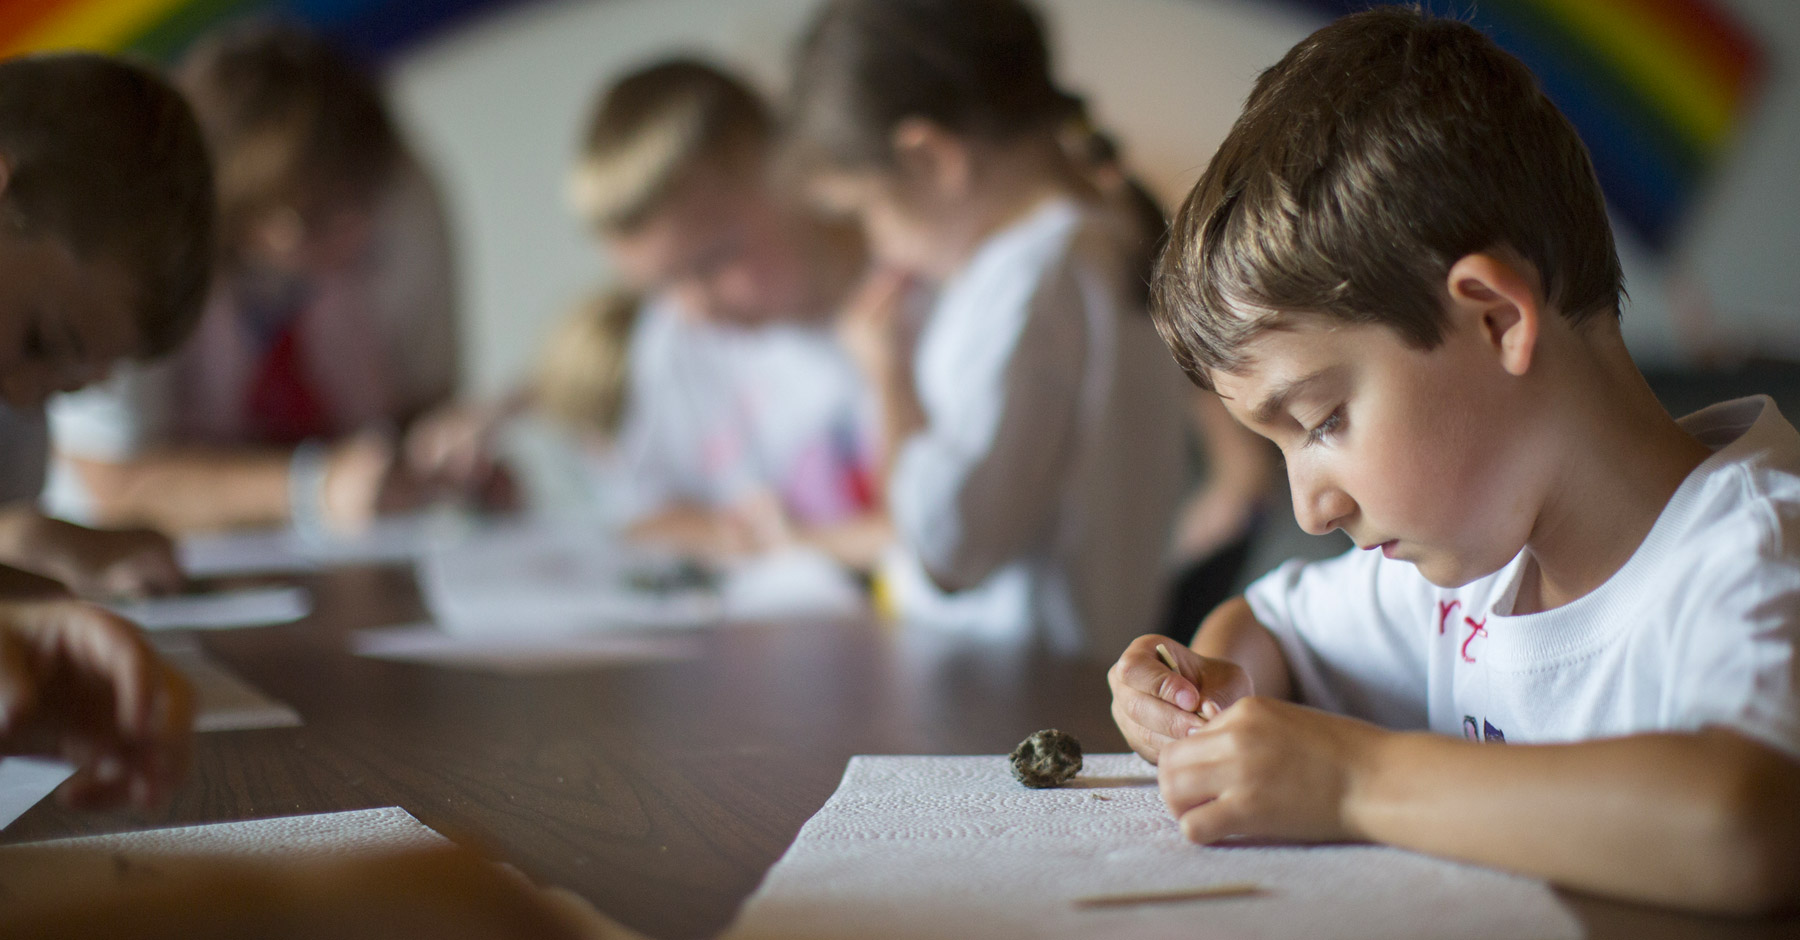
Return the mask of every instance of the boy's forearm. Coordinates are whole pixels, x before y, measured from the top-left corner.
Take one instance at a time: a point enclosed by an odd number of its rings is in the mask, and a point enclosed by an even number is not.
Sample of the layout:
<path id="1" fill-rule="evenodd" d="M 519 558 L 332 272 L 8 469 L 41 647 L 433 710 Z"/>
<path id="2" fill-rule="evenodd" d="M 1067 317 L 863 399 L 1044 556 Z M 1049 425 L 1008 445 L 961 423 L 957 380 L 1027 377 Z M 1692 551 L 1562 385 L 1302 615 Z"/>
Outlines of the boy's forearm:
<path id="1" fill-rule="evenodd" d="M 1722 913 L 1753 913 L 1800 905 L 1800 763 L 1730 731 L 1710 730 L 1696 734 L 1652 734 L 1564 745 L 1483 745 L 1422 732 L 1386 735 L 1357 775 L 1345 808 L 1346 824 L 1360 838 L 1541 876 L 1565 886 L 1628 899 Z"/>
<path id="2" fill-rule="evenodd" d="M 286 522 L 289 516 L 289 453 L 274 450 L 220 451 L 176 449 L 116 463 L 71 459 L 91 499 L 95 521 L 108 526 L 146 525 L 172 533 L 253 525 L 274 525 Z"/>
<path id="3" fill-rule="evenodd" d="M 1257 695 L 1282 699 L 1292 698 L 1292 685 L 1286 660 L 1275 638 L 1255 617 L 1248 603 L 1241 595 L 1223 603 L 1204 619 L 1190 646 L 1199 655 L 1234 662 L 1248 674 Z"/>

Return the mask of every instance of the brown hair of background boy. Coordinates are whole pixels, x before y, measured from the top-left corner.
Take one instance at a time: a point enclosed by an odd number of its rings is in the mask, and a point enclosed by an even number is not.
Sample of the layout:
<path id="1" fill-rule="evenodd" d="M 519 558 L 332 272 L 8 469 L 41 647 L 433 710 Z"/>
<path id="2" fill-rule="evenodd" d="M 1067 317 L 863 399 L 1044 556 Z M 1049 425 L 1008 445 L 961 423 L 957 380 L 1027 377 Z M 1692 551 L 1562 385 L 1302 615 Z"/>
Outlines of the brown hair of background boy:
<path id="1" fill-rule="evenodd" d="M 214 198 L 210 163 L 189 108 L 147 69 L 87 53 L 29 56 L 0 63 L 0 220 L 9 239 L 45 239 L 64 245 L 90 276 L 97 266 L 116 265 L 128 286 L 133 339 L 117 349 L 84 349 L 95 368 L 121 356 L 163 354 L 181 343 L 196 322 L 212 269 Z M 8 339 L 24 344 L 28 359 L 45 354 L 42 345 L 56 337 L 39 335 L 34 342 L 23 329 Z M 8 391 L 21 377 L 8 347 L 4 360 Z M 24 390 L 39 397 L 63 386 Z M 90 291 L 106 277 L 83 277 Z M 70 325 L 80 339 L 82 326 Z"/>
<path id="2" fill-rule="evenodd" d="M 214 209 L 211 167 L 194 119 L 181 97 L 145 68 L 90 54 L 29 56 L 0 62 L 0 390 L 10 406 L 32 410 L 52 391 L 74 388 L 98 378 L 118 359 L 164 353 L 184 340 L 196 321 L 212 268 Z M 132 624 L 96 606 L 53 597 L 24 602 L 8 597 L 0 608 L 0 755 L 41 753 L 81 765 L 59 791 L 64 800 L 84 807 L 129 801 L 145 807 L 164 801 L 185 772 L 193 716 L 186 682 L 162 663 Z"/>
<path id="3" fill-rule="evenodd" d="M 1522 63 L 1484 43 L 1470 43 L 1465 23 L 1425 20 L 1411 10 L 1374 10 L 1316 33 L 1259 78 L 1240 119 L 1181 208 L 1154 287 L 1157 326 L 1191 377 L 1210 388 L 1209 370 L 1236 367 L 1243 342 L 1295 315 L 1316 315 L 1388 326 L 1421 350 L 1437 345 L 1443 320 L 1444 275 L 1458 258 L 1482 250 L 1509 249 L 1539 273 L 1548 301 L 1572 321 L 1618 316 L 1622 277 L 1603 200 L 1586 148 Z M 1405 57 L 1370 54 L 1404 42 Z"/>

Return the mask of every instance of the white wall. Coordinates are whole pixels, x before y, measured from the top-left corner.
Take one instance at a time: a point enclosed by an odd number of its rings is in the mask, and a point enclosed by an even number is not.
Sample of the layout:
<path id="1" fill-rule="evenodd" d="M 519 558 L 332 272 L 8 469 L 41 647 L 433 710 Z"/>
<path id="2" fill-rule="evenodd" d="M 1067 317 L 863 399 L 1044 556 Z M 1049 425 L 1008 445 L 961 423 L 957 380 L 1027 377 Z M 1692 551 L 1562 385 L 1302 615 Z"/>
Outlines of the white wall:
<path id="1" fill-rule="evenodd" d="M 390 79 L 396 103 L 420 147 L 439 170 L 460 232 L 468 386 L 481 394 L 503 388 L 525 366 L 546 323 L 586 288 L 609 275 L 564 204 L 562 187 L 581 119 L 595 91 L 628 69 L 671 52 L 698 52 L 743 69 L 772 93 L 779 93 L 790 43 L 804 25 L 814 0 L 540 0 L 453 34 L 399 62 Z M 1691 360 L 1695 343 L 1674 326 L 1704 318 L 1704 341 L 1800 357 L 1800 319 L 1793 308 L 1800 291 L 1800 63 L 1800 5 L 1788 0 L 1729 0 L 1770 47 L 1776 69 L 1772 86 L 1736 157 L 1707 190 L 1671 266 L 1652 260 L 1620 230 L 1632 304 L 1627 313 L 1627 334 L 1641 359 Z M 1042 0 L 1057 35 L 1062 73 L 1068 86 L 1087 95 L 1100 121 L 1116 131 L 1152 187 L 1170 202 L 1184 194 L 1231 123 L 1255 75 L 1316 25 L 1283 4 L 1235 0 Z"/>

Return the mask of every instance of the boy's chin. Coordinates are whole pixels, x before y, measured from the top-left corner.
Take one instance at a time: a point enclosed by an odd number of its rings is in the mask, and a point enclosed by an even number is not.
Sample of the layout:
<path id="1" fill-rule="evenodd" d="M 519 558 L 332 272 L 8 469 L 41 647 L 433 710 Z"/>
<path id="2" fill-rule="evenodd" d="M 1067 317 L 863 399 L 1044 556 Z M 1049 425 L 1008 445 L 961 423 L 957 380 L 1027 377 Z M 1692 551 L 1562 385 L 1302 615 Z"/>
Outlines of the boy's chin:
<path id="1" fill-rule="evenodd" d="M 1446 589 L 1456 589 L 1494 573 L 1504 567 L 1504 563 L 1491 566 L 1470 564 L 1467 559 L 1449 558 L 1441 556 L 1431 556 L 1426 558 L 1406 560 L 1413 565 L 1422 577 L 1435 586 Z"/>

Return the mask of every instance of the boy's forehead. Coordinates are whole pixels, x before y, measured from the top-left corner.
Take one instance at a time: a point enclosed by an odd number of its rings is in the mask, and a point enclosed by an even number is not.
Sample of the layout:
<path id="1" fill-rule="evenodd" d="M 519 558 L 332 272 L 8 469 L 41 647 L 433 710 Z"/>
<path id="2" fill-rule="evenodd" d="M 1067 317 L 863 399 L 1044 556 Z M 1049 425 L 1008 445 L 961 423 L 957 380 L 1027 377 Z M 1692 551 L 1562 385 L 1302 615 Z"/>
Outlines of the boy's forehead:
<path id="1" fill-rule="evenodd" d="M 1354 354 L 1350 335 L 1358 326 L 1299 320 L 1261 331 L 1238 348 L 1236 360 L 1229 368 L 1214 368 L 1207 373 L 1214 389 L 1230 410 L 1246 419 L 1267 422 L 1288 397 L 1338 372 Z"/>

